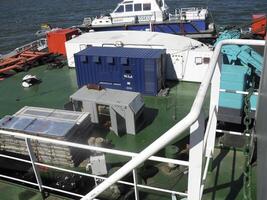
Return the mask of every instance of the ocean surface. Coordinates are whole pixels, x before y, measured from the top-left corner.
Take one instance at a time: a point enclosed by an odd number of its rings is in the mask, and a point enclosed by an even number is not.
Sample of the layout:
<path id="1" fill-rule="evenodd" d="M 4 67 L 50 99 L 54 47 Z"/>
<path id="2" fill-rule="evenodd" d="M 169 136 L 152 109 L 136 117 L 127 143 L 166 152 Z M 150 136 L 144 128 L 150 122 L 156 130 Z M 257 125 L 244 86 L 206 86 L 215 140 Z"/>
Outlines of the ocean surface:
<path id="1" fill-rule="evenodd" d="M 90 16 L 90 17 L 111 12 L 120 0 L 0 0 L 0 54 L 6 53 L 17 47 L 36 39 L 34 33 L 39 30 L 42 23 L 47 23 L 55 27 L 67 27 L 83 23 L 82 22 L 84 17 Z M 251 21 L 251 15 L 257 13 L 267 13 L 267 0 L 166 0 L 167 5 L 169 6 L 171 11 L 179 7 L 188 7 L 197 6 L 208 7 L 213 17 L 216 24 L 221 26 L 230 25 L 240 25 L 248 23 Z"/>

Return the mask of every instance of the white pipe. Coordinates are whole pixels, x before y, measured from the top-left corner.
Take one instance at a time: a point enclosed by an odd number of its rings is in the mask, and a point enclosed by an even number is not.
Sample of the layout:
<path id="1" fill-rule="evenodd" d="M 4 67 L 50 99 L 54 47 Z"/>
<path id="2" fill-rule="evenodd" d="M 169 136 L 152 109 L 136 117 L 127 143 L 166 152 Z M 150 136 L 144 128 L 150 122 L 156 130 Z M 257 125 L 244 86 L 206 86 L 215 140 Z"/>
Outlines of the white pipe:
<path id="1" fill-rule="evenodd" d="M 55 144 L 72 147 L 76 148 L 89 150 L 93 151 L 97 151 L 105 153 L 123 156 L 130 157 L 134 157 L 138 155 L 138 153 L 136 153 L 107 148 L 92 146 L 76 143 L 48 138 L 33 135 L 29 135 L 24 133 L 15 132 L 3 130 L 0 130 L 0 134 L 9 135 L 14 136 L 20 138 L 26 138 L 34 140 L 42 141 L 42 142 Z M 177 165 L 188 166 L 188 161 L 178 160 L 161 157 L 156 156 L 152 156 L 148 159 L 159 162 L 176 164 Z"/>
<path id="2" fill-rule="evenodd" d="M 233 90 L 220 89 L 220 92 L 230 93 L 239 94 L 247 95 L 249 93 L 245 91 Z M 254 95 L 258 96 L 258 92 L 253 92 L 253 96 Z"/>
<path id="3" fill-rule="evenodd" d="M 240 132 L 232 131 L 223 130 L 217 129 L 216 132 L 221 133 L 223 133 L 233 135 L 244 136 L 244 135 L 244 133 Z M 249 138 L 250 134 L 245 134 L 246 137 L 247 135 Z"/>
<path id="4" fill-rule="evenodd" d="M 207 177 L 209 165 L 211 159 L 209 158 L 211 158 L 211 154 L 210 153 L 206 159 L 206 162 L 203 175 L 201 187 L 201 198 L 199 199 L 202 199 L 204 189 L 205 183 Z"/>
<path id="5" fill-rule="evenodd" d="M 168 144 L 179 136 L 187 129 L 197 120 L 202 108 L 205 98 L 207 92 L 219 57 L 222 46 L 226 44 L 251 45 L 264 46 L 266 41 L 256 40 L 247 40 L 233 39 L 231 40 L 225 40 L 218 43 L 216 47 L 208 69 L 205 77 L 200 86 L 192 107 L 188 115 L 179 122 L 151 144 L 145 149 L 136 156 L 113 174 L 110 177 L 100 184 L 80 200 L 92 200 L 112 185 L 129 173 L 135 168 L 137 167 Z"/>
<path id="6" fill-rule="evenodd" d="M 102 180 L 106 180 L 107 178 L 108 177 L 104 177 L 90 174 L 66 169 L 60 167 L 56 167 L 51 165 L 46 164 L 37 162 L 35 162 L 35 165 L 45 167 L 56 170 L 79 175 L 93 178 L 97 178 Z M 169 190 L 164 189 L 160 188 L 137 184 L 137 188 L 142 188 L 150 190 L 162 192 L 166 193 L 175 194 L 182 196 L 187 196 L 187 194 L 186 193 Z M 23 159 L 20 159 L 12 156 L 8 156 L 3 154 L 0 154 L 0 157 L 2 157 L 14 160 L 31 164 L 31 161 Z M 130 182 L 122 181 L 118 181 L 118 183 L 119 183 L 131 186 L 135 186 L 135 184 Z M 0 174 L 0 177 L 5 175 Z M 38 184 L 35 185 L 38 186 Z M 21 180 L 20 178 L 19 180 Z"/>
<path id="7" fill-rule="evenodd" d="M 1 157 L 14 160 L 27 163 L 29 164 L 33 163 L 31 161 L 23 159 L 17 158 L 15 157 L 2 154 L 0 154 L 0 158 Z"/>
<path id="8" fill-rule="evenodd" d="M 137 185 L 139 189 L 140 188 L 141 188 L 149 190 L 153 190 L 159 192 L 167 193 L 171 194 L 175 194 L 183 197 L 187 197 L 188 195 L 187 193 L 179 192 L 165 189 L 153 187 L 145 185 L 141 185 L 139 184 Z"/>

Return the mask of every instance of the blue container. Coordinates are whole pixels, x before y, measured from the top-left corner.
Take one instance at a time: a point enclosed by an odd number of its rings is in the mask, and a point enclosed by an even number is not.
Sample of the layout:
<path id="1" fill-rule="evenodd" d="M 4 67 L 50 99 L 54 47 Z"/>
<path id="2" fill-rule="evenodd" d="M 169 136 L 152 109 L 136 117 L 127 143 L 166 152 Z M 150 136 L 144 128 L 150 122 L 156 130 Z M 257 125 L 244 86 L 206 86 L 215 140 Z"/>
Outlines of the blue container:
<path id="1" fill-rule="evenodd" d="M 98 84 L 105 88 L 110 88 L 138 92 L 148 95 L 156 95 L 160 89 L 164 80 L 165 50 L 161 49 L 128 48 L 116 47 L 90 47 L 74 55 L 76 68 L 78 86 L 81 87 L 88 84 Z"/>

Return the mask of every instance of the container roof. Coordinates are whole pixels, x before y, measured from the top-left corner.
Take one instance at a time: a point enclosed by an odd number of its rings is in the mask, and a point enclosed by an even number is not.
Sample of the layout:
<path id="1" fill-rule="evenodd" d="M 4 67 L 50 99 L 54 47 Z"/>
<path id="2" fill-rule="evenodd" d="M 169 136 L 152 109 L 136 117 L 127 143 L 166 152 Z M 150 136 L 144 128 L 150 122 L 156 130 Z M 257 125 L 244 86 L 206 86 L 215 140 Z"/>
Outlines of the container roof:
<path id="1" fill-rule="evenodd" d="M 139 31 L 102 31 L 98 32 L 93 32 L 85 33 L 66 42 L 67 45 L 75 44 L 79 44 L 98 46 L 109 46 L 114 47 L 115 44 L 119 42 L 123 44 L 124 47 L 129 47 L 134 48 L 138 47 L 145 48 L 153 48 L 170 50 L 181 51 L 187 50 L 193 47 L 198 47 L 193 50 L 202 51 L 209 51 L 209 48 L 204 44 L 196 40 L 187 37 L 171 34 L 155 32 Z"/>
<path id="2" fill-rule="evenodd" d="M 137 48 L 130 48 L 118 47 L 114 48 L 110 47 L 88 47 L 88 48 L 76 54 L 77 55 L 96 56 L 118 57 L 135 58 L 160 58 L 163 53 L 164 55 L 165 51 L 166 50 L 162 49 L 157 49 Z"/>
<path id="3" fill-rule="evenodd" d="M 140 93 L 127 91 L 111 89 L 106 88 L 99 91 L 97 90 L 89 89 L 85 86 L 84 86 L 70 96 L 71 101 L 72 100 L 81 101 L 87 101 L 96 102 L 100 104 L 109 105 L 128 106 L 138 98 L 141 96 Z"/>

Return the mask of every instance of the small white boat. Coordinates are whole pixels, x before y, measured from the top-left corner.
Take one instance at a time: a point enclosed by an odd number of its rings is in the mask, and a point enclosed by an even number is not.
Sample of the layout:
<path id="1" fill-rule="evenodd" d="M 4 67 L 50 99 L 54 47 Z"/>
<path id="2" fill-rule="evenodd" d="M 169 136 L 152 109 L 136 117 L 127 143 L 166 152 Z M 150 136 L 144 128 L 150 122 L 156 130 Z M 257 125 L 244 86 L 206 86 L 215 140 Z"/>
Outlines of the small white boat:
<path id="1" fill-rule="evenodd" d="M 193 34 L 197 35 L 195 38 L 213 37 L 215 30 L 214 25 L 209 18 L 208 11 L 206 8 L 194 8 L 196 7 L 175 9 L 175 13 L 169 13 L 169 9 L 164 0 L 124 0 L 118 4 L 114 10 L 114 11 L 107 15 L 98 16 L 93 19 L 86 17 L 83 23 L 79 29 L 87 31 L 101 31 L 124 30 L 148 30 L 156 32 L 160 32 L 176 34 L 188 35 Z"/>
<path id="2" fill-rule="evenodd" d="M 110 16 L 104 16 L 97 18 L 95 18 L 92 22 L 92 26 L 99 26 L 115 24 L 136 23 L 141 23 L 153 21 L 156 22 L 162 22 L 168 18 L 168 11 L 167 13 L 168 8 L 164 0 L 136 0 L 128 1 L 130 0 L 125 0 L 121 2 L 120 2 L 112 13 L 110 13 Z"/>

